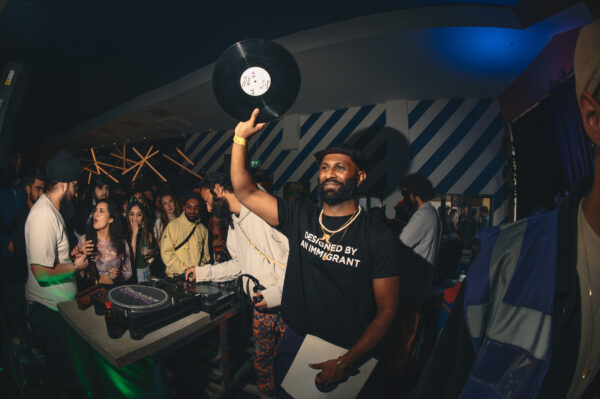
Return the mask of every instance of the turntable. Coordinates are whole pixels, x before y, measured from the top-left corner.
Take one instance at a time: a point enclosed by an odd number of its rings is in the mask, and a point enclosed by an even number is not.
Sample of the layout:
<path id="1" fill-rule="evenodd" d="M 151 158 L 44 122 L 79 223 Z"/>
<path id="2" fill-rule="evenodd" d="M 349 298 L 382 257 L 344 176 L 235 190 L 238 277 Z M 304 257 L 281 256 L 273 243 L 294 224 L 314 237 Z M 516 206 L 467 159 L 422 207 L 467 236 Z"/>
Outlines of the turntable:
<path id="1" fill-rule="evenodd" d="M 161 280 L 152 280 L 145 284 L 129 285 L 124 285 L 113 288 L 106 294 L 106 300 L 112 302 L 117 314 L 119 323 L 124 330 L 128 329 L 132 339 L 142 339 L 146 334 L 180 319 L 190 314 L 205 311 L 213 318 L 228 310 L 233 304 L 234 292 L 223 289 L 211 284 L 199 284 L 187 283 L 181 278 Z"/>

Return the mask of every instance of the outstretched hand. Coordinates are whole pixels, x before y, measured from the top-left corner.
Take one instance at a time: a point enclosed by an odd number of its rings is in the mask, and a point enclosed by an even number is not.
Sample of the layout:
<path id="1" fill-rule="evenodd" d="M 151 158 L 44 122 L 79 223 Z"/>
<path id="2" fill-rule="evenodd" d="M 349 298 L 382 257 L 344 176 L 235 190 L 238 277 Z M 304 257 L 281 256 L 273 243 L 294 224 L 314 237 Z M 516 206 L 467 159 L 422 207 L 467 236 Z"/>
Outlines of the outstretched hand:
<path id="1" fill-rule="evenodd" d="M 195 266 L 194 266 L 187 268 L 185 271 L 185 281 L 192 282 L 196 282 L 195 275 Z"/>
<path id="2" fill-rule="evenodd" d="M 266 123 L 255 123 L 260 111 L 257 107 L 252 113 L 250 119 L 244 122 L 239 122 L 235 129 L 235 135 L 241 138 L 246 139 L 250 138 L 250 137 L 259 132 L 265 127 Z"/>

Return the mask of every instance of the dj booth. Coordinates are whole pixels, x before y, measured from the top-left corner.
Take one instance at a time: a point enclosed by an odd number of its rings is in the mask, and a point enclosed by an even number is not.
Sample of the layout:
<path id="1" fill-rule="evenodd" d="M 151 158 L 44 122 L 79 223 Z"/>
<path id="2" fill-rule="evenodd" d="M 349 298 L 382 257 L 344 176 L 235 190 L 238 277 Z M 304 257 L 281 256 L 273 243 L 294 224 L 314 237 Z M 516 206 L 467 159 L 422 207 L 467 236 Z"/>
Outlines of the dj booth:
<path id="1" fill-rule="evenodd" d="M 160 298 L 160 303 L 150 314 L 156 321 L 148 328 L 144 328 L 141 334 L 132 332 L 140 330 L 139 325 L 131 325 L 132 314 L 144 322 L 143 327 L 148 326 L 148 313 L 143 314 L 141 319 L 134 312 L 138 309 L 129 309 L 120 313 L 130 320 L 123 323 L 129 329 L 119 338 L 113 339 L 108 336 L 104 315 L 97 315 L 98 309 L 92 306 L 82 311 L 75 300 L 58 304 L 59 313 L 80 337 L 116 368 L 121 368 L 147 357 L 153 360 L 153 391 L 155 397 L 169 397 L 168 383 L 162 362 L 168 355 L 190 343 L 214 328 L 219 328 L 221 368 L 224 386 L 228 387 L 232 378 L 231 368 L 229 360 L 228 321 L 240 311 L 239 306 L 232 300 L 215 309 L 213 300 L 207 308 L 193 288 L 184 292 L 179 285 L 167 286 L 161 286 L 161 291 L 166 291 L 170 307 L 165 307 L 164 298 Z M 108 299 L 128 294 L 136 289 L 138 294 L 143 292 L 143 300 L 148 301 L 149 286 L 131 285 L 133 286 L 122 286 L 119 295 L 107 295 Z M 206 292 L 206 287 L 198 285 L 197 291 L 201 293 Z"/>

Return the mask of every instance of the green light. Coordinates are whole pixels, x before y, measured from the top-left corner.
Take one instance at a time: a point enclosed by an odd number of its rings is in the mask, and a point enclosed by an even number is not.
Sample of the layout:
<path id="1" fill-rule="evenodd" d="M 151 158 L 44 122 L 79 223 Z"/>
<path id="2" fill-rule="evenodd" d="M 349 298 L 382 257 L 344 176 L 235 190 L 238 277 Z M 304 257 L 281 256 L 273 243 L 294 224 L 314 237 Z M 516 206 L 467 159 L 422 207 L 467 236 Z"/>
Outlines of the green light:
<path id="1" fill-rule="evenodd" d="M 250 161 L 250 167 L 253 168 L 258 168 L 260 167 L 262 163 L 261 160 L 252 160 L 254 161 Z"/>

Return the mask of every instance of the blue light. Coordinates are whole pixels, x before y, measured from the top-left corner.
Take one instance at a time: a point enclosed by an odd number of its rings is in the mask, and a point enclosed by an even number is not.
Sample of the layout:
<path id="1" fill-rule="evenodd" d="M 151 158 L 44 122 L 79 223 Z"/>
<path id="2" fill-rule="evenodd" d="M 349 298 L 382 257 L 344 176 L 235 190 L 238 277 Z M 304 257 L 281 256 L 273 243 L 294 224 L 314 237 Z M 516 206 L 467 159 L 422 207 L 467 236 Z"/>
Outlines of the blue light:
<path id="1" fill-rule="evenodd" d="M 496 27 L 453 27 L 432 29 L 427 33 L 430 45 L 437 50 L 438 63 L 450 68 L 457 68 L 474 74 L 487 75 L 511 75 L 522 72 L 535 58 L 543 49 L 552 37 L 556 35 L 583 25 L 593 20 L 586 7 L 582 4 L 577 4 L 551 17 L 525 29 L 519 29 Z"/>
<path id="2" fill-rule="evenodd" d="M 502 74 L 514 72 L 514 68 L 521 68 L 529 63 L 536 57 L 546 44 L 549 38 L 548 36 L 537 32 L 530 32 L 526 34 L 524 30 L 490 27 L 459 27 L 457 28 L 440 28 L 431 30 L 433 43 L 437 48 L 442 60 L 457 68 L 485 74 L 503 73 Z"/>

